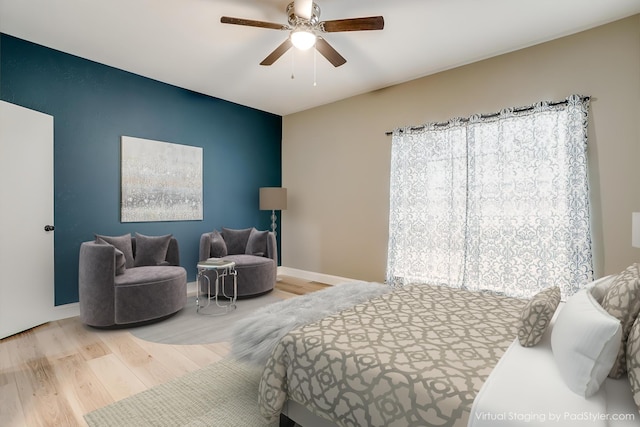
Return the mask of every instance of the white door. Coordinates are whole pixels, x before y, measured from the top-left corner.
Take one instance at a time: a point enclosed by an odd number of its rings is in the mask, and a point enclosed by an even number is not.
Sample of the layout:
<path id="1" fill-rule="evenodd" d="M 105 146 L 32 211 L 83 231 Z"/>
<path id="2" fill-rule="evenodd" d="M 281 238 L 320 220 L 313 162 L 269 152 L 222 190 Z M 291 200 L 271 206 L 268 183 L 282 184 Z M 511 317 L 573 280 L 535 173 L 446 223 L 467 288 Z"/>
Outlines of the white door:
<path id="1" fill-rule="evenodd" d="M 0 231 L 0 320 L 0 339 L 47 322 L 54 307 L 54 242 L 53 231 L 45 231 L 45 226 L 53 224 L 53 117 L 45 114 L 0 101 Z"/>

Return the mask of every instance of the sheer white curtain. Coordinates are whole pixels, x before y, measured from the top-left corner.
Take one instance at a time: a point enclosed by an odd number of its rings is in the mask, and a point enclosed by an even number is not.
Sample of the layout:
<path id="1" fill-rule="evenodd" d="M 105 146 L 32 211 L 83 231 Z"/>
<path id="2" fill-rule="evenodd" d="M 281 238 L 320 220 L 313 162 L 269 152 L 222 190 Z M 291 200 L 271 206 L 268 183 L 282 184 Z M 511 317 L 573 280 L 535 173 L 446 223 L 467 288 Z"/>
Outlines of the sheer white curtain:
<path id="1" fill-rule="evenodd" d="M 559 285 L 565 298 L 592 279 L 592 265 L 586 147 L 588 99 L 575 95 L 560 103 L 541 102 L 533 106 L 504 110 L 496 114 L 394 130 L 392 141 L 389 235 L 387 283 L 396 286 L 417 282 L 431 283 L 474 290 L 489 290 L 519 297 L 529 297 L 548 286 Z"/>

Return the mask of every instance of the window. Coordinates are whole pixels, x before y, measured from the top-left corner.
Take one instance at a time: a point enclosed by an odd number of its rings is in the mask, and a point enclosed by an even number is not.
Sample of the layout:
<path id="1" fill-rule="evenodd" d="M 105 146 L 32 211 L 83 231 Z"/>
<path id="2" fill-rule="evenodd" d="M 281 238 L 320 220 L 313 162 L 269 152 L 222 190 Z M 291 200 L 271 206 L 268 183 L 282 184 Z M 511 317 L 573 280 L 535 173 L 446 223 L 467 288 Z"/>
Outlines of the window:
<path id="1" fill-rule="evenodd" d="M 395 286 L 416 282 L 431 283 L 474 290 L 489 290 L 517 297 L 529 297 L 548 286 L 559 285 L 565 298 L 592 279 L 592 264 L 586 150 L 588 99 L 574 95 L 559 103 L 542 102 L 530 107 L 504 110 L 497 114 L 452 120 L 445 123 L 430 123 L 418 128 L 405 128 L 394 131 L 392 141 L 389 236 L 387 282 Z"/>

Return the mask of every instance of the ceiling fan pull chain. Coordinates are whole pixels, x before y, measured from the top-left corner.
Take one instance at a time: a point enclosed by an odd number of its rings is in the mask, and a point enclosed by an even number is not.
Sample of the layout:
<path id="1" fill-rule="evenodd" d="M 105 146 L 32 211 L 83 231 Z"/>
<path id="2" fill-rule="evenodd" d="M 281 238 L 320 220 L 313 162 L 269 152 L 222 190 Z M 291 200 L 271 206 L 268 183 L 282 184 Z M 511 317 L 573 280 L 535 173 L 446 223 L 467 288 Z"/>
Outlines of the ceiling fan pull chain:
<path id="1" fill-rule="evenodd" d="M 292 65 L 291 74 L 291 78 L 292 80 L 295 79 L 294 71 L 295 69 L 295 49 L 292 50 L 292 56 L 291 54 L 292 59 L 291 63 Z"/>
<path id="2" fill-rule="evenodd" d="M 313 53 L 314 63 L 314 77 L 313 86 L 316 87 L 317 85 L 317 51 L 315 48 Z"/>

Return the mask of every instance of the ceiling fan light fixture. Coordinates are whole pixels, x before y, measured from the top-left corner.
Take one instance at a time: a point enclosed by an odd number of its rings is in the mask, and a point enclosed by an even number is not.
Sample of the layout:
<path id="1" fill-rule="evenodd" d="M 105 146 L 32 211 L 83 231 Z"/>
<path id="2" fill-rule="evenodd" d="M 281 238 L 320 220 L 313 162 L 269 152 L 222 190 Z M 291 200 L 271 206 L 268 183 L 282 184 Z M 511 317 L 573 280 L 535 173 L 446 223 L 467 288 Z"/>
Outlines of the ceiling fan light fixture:
<path id="1" fill-rule="evenodd" d="M 307 50 L 314 46 L 316 41 L 316 35 L 312 32 L 306 29 L 297 29 L 292 31 L 290 36 L 291 42 L 293 46 L 300 50 Z"/>

